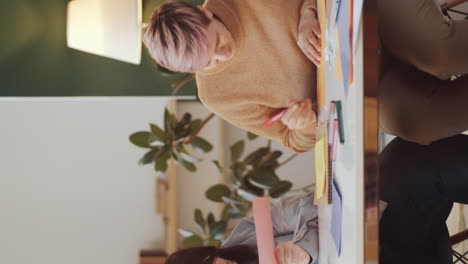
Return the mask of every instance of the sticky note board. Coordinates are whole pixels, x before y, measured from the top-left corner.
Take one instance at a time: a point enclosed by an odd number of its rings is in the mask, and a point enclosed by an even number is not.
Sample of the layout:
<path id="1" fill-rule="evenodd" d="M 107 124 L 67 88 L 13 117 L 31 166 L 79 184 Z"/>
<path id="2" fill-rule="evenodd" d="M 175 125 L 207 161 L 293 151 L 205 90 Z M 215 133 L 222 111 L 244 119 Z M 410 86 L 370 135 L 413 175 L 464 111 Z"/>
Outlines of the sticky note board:
<path id="1" fill-rule="evenodd" d="M 253 200 L 253 213 L 254 217 L 256 234 L 257 244 L 259 259 L 259 264 L 278 264 L 275 254 L 275 246 L 274 242 L 272 221 L 270 199 L 269 197 L 258 197 Z"/>

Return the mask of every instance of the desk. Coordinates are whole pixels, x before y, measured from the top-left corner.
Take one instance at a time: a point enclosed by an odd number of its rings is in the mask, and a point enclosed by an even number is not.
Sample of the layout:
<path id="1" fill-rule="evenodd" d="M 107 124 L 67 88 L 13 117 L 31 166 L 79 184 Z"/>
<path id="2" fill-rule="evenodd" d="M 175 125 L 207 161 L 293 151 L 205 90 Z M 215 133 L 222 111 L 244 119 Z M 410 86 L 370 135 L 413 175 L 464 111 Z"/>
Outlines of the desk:
<path id="1" fill-rule="evenodd" d="M 330 263 L 345 263 L 349 264 L 378 263 L 378 202 L 377 192 L 378 166 L 377 162 L 378 138 L 378 103 L 377 96 L 379 51 L 377 26 L 376 1 L 366 0 L 364 4 L 363 16 L 359 28 L 359 34 L 354 55 L 354 83 L 350 87 L 347 99 L 342 100 L 343 107 L 345 138 L 345 143 L 340 146 L 335 169 L 337 183 L 341 190 L 343 199 L 342 247 L 341 256 Z M 327 91 L 335 91 L 327 95 L 330 100 L 346 98 L 344 94 L 343 81 L 333 78 L 333 69 L 327 69 Z"/>

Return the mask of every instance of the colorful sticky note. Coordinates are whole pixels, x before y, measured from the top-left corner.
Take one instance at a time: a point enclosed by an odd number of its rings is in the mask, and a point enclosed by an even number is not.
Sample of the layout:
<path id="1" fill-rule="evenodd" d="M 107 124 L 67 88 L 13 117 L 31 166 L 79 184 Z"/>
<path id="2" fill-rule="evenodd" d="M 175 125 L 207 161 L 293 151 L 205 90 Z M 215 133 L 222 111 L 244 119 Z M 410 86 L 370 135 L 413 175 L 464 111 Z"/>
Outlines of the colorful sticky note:
<path id="1" fill-rule="evenodd" d="M 336 23 L 334 29 L 334 34 L 335 42 L 333 43 L 337 43 L 336 48 L 335 46 L 335 51 L 338 56 L 335 56 L 334 67 L 334 78 L 336 78 L 338 80 L 343 80 L 341 64 L 341 58 L 340 54 L 339 41 L 338 30 L 336 27 Z"/>
<path id="2" fill-rule="evenodd" d="M 326 48 L 326 44 L 327 42 L 325 33 L 327 28 L 327 22 L 326 15 L 325 0 L 318 0 L 317 3 L 317 10 L 319 22 L 321 33 L 321 61 L 320 66 L 317 70 L 317 99 L 319 107 L 323 109 L 327 107 L 326 88 L 326 73 L 327 65 L 326 61 L 324 57 L 324 52 Z"/>
<path id="3" fill-rule="evenodd" d="M 315 191 L 315 195 L 316 201 L 325 195 L 326 190 L 327 174 L 326 172 L 328 167 L 328 151 L 327 136 L 323 136 L 321 139 L 316 142 L 315 147 L 315 165 L 316 179 L 315 183 L 316 187 Z"/>
<path id="4" fill-rule="evenodd" d="M 350 2 L 352 2 L 348 0 L 346 1 L 342 1 L 339 8 L 337 20 L 337 24 L 339 39 L 339 46 L 340 52 L 342 73 L 345 90 L 345 95 L 348 96 L 348 90 L 350 81 L 351 65 L 351 36 L 352 32 L 351 27 L 351 11 Z"/>
<path id="5" fill-rule="evenodd" d="M 336 162 L 339 142 L 339 123 L 338 119 L 334 119 L 332 125 L 333 123 L 333 127 L 332 130 L 333 136 L 331 150 L 331 159 Z"/>
<path id="6" fill-rule="evenodd" d="M 259 264 L 278 264 L 275 253 L 275 246 L 274 242 L 272 221 L 270 199 L 269 197 L 258 197 L 253 200 L 253 212 L 255 225 L 257 244 L 259 259 Z"/>
<path id="7" fill-rule="evenodd" d="M 332 211 L 331 232 L 337 251 L 339 257 L 341 253 L 341 244 L 342 222 L 342 199 L 341 194 L 339 190 L 335 181 L 333 181 L 332 186 Z"/>

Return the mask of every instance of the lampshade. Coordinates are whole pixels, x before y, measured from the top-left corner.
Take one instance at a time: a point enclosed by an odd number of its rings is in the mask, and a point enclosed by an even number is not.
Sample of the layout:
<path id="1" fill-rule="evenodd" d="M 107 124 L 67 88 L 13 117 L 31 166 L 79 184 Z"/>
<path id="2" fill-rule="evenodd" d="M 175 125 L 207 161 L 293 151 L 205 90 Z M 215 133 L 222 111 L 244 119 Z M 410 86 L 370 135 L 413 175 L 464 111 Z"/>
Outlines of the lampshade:
<path id="1" fill-rule="evenodd" d="M 142 5 L 141 0 L 75 0 L 69 2 L 67 8 L 67 45 L 71 48 L 135 64 L 140 64 L 141 58 L 142 16 Z"/>

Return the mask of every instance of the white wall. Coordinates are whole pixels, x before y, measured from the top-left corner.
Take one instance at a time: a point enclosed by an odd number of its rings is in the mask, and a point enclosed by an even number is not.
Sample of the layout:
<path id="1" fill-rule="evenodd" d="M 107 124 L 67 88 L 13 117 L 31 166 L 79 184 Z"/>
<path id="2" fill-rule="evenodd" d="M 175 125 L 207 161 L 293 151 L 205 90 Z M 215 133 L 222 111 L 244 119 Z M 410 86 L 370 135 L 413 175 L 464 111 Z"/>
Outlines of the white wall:
<path id="1" fill-rule="evenodd" d="M 193 173 L 188 171 L 180 165 L 177 169 L 177 179 L 178 207 L 178 224 L 180 228 L 194 231 L 200 235 L 204 234 L 199 230 L 194 222 L 194 208 L 200 208 L 205 218 L 209 212 L 213 212 L 217 221 L 219 220 L 221 209 L 218 203 L 209 201 L 205 196 L 205 191 L 210 187 L 220 181 L 220 175 L 211 163 L 212 160 L 219 160 L 221 151 L 220 144 L 222 137 L 220 127 L 222 120 L 215 116 L 207 124 L 201 131 L 199 135 L 210 142 L 214 147 L 212 151 L 205 154 L 201 154 L 189 148 L 186 149 L 196 157 L 204 159 L 203 161 L 197 164 L 197 172 Z M 201 103 L 193 102 L 178 102 L 177 113 L 180 117 L 186 112 L 192 113 L 192 118 L 204 120 L 211 112 L 207 110 Z M 179 237 L 181 242 L 183 237 Z"/>
<path id="2" fill-rule="evenodd" d="M 154 188 L 155 172 L 151 166 L 143 167 L 136 164 L 145 151 L 130 144 L 128 138 L 131 133 L 141 130 L 148 130 L 147 123 L 152 122 L 162 124 L 162 110 L 166 104 L 167 99 L 61 99 L 8 99 L 0 101 L 0 264 L 24 264 L 28 263 L 69 264 L 137 264 L 140 249 L 156 246 L 162 248 L 163 230 L 161 217 L 155 214 Z"/>
<path id="3" fill-rule="evenodd" d="M 0 99 L 0 263 L 11 264 L 40 263 L 57 264 L 65 262 L 72 264 L 100 264 L 104 263 L 123 264 L 137 264 L 139 250 L 145 248 L 163 248 L 164 231 L 161 217 L 155 213 L 155 182 L 156 174 L 151 166 L 140 166 L 136 163 L 144 153 L 143 149 L 134 146 L 127 140 L 131 133 L 142 130 L 148 130 L 148 123 L 163 124 L 163 110 L 167 103 L 166 98 L 80 98 L 74 99 L 66 98 Z M 200 134 L 214 144 L 214 150 L 206 155 L 197 155 L 206 161 L 198 165 L 198 173 L 189 173 L 183 168 L 178 168 L 178 203 L 179 227 L 196 230 L 193 220 L 193 208 L 201 208 L 205 214 L 210 211 L 220 213 L 220 205 L 209 201 L 204 197 L 205 189 L 220 181 L 220 177 L 209 161 L 222 158 L 223 152 L 218 144 L 224 140 L 226 148 L 239 139 L 245 137 L 244 131 L 226 124 L 215 116 Z M 301 155 L 278 171 L 281 178 L 294 182 L 294 189 L 314 182 L 313 165 L 313 152 Z M 204 118 L 210 113 L 202 105 L 192 102 L 183 102 L 178 105 L 179 115 L 189 110 L 195 118 Z M 257 139 L 246 148 L 246 152 L 266 143 L 265 139 Z M 293 154 L 274 142 L 273 147 L 284 150 L 283 160 Z M 226 133 L 223 137 L 220 133 L 223 128 Z"/>

